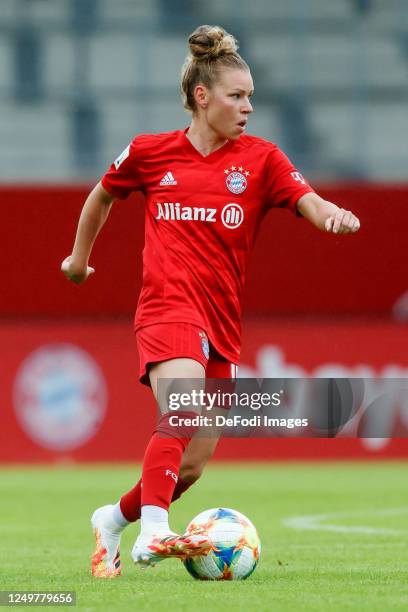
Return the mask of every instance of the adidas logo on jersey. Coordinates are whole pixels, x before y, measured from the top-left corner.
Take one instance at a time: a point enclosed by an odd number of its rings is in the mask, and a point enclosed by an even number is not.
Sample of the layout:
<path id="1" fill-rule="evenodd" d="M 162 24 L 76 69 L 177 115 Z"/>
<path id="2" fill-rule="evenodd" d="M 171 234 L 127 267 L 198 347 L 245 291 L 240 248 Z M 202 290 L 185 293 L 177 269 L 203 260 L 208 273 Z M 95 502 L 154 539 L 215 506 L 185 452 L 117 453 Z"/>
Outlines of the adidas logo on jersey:
<path id="1" fill-rule="evenodd" d="M 160 182 L 160 186 L 177 185 L 177 182 L 171 172 L 167 172 L 164 176 Z"/>

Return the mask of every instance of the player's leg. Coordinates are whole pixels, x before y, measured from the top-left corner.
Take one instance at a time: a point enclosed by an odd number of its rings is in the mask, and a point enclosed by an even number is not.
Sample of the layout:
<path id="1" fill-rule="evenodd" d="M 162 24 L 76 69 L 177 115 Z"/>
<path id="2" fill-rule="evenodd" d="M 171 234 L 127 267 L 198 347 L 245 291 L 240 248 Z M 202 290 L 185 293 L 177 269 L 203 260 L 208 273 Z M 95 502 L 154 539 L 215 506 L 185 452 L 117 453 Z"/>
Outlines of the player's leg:
<path id="1" fill-rule="evenodd" d="M 199 554 L 209 545 L 200 537 L 194 536 L 183 539 L 171 531 L 168 522 L 168 508 L 175 493 L 179 495 L 190 485 L 182 481 L 178 487 L 176 483 L 183 453 L 191 438 L 188 431 L 184 431 L 182 436 L 174 434 L 168 426 L 168 415 L 163 404 L 163 414 L 145 452 L 141 482 L 122 498 L 118 504 L 104 506 L 95 511 L 91 519 L 96 541 L 96 546 L 92 559 L 92 575 L 101 578 L 110 578 L 119 575 L 121 571 L 120 556 L 119 550 L 121 533 L 131 520 L 141 517 L 142 526 L 141 535 L 137 540 L 132 552 L 135 562 L 151 565 L 160 560 L 159 555 L 176 556 L 184 556 L 187 552 Z M 162 390 L 157 382 L 160 377 L 169 381 L 182 378 L 204 380 L 205 370 L 203 365 L 191 359 L 181 358 L 155 364 L 150 369 L 149 374 L 152 389 L 158 402 L 164 402 L 163 398 L 157 397 Z"/>
<path id="2" fill-rule="evenodd" d="M 139 352 L 141 356 L 141 381 L 147 372 L 146 362 L 153 358 L 155 349 L 158 355 L 163 346 L 154 346 L 155 335 L 160 338 L 177 338 L 178 349 L 187 354 L 194 354 L 195 360 L 179 359 L 152 365 L 150 371 L 152 388 L 157 396 L 157 382 L 158 378 L 203 378 L 203 372 L 198 365 L 206 363 L 206 376 L 213 378 L 228 378 L 235 376 L 236 368 L 212 350 L 208 363 L 204 360 L 206 339 L 205 333 L 194 326 L 173 325 L 169 333 L 164 334 L 162 326 L 149 327 L 149 334 L 144 334 L 143 341 L 139 343 Z M 96 531 L 96 535 L 105 534 L 105 547 L 97 546 L 93 559 L 93 574 L 102 577 L 109 577 L 120 572 L 119 547 L 120 533 L 128 524 L 140 518 L 142 501 L 142 478 L 128 493 L 124 495 L 116 506 L 106 506 L 100 509 L 94 514 L 93 523 L 95 531 L 95 520 L 99 518 L 99 527 Z M 173 491 L 171 501 L 175 501 L 200 477 L 205 465 L 215 450 L 218 440 L 218 431 L 210 437 L 193 437 L 183 456 L 177 483 Z M 157 515 L 153 510 L 151 517 L 157 519 L 163 516 L 160 509 Z M 180 338 L 185 342 L 180 347 Z M 165 363 L 170 363 L 170 371 Z M 107 550 L 109 554 L 100 554 Z M 145 364 L 143 367 L 143 355 Z M 110 562 L 106 562 L 109 556 Z"/>
<path id="3" fill-rule="evenodd" d="M 161 324 L 144 328 L 137 333 L 137 338 L 141 369 L 140 374 L 140 380 L 151 387 L 163 415 L 168 411 L 166 392 L 163 379 L 169 380 L 192 379 L 204 380 L 209 354 L 209 346 L 206 334 L 201 328 L 193 325 L 181 323 Z M 138 519 L 142 498 L 141 482 L 134 489 L 121 498 L 120 506 L 125 517 L 131 519 Z M 173 491 L 172 500 L 178 499 L 190 484 L 179 477 Z M 166 422 L 160 422 L 161 429 L 166 428 Z M 183 447 L 187 445 L 188 439 L 184 439 Z M 161 378 L 161 389 L 158 388 L 158 382 Z M 170 436 L 174 437 L 174 432 L 170 432 Z"/>
<path id="4" fill-rule="evenodd" d="M 151 387 L 150 374 L 155 391 L 157 389 L 157 382 L 158 375 L 173 375 L 183 377 L 189 376 L 203 378 L 208 358 L 205 349 L 207 341 L 205 333 L 198 327 L 181 323 L 177 324 L 164 324 L 152 325 L 140 330 L 136 335 L 140 360 L 140 381 Z M 120 574 L 120 564 L 119 547 L 121 533 L 127 525 L 140 518 L 142 498 L 141 479 L 134 488 L 121 498 L 120 502 L 115 505 L 108 505 L 98 509 L 92 516 L 92 525 L 96 540 L 96 547 L 92 559 L 92 572 L 95 577 L 113 577 Z M 178 497 L 189 486 L 179 480 L 173 492 L 174 499 Z M 163 373 L 158 364 L 168 361 L 172 363 L 170 371 Z M 176 365 L 171 357 L 179 357 L 179 355 L 188 356 L 190 360 L 181 359 Z"/>
<path id="5" fill-rule="evenodd" d="M 179 536 L 170 530 L 168 519 L 168 511 L 177 483 L 183 454 L 189 444 L 194 431 L 188 427 L 172 427 L 169 419 L 172 415 L 168 410 L 168 396 L 177 382 L 178 392 L 182 384 L 182 391 L 187 393 L 204 385 L 205 370 L 202 364 L 192 359 L 180 358 L 153 365 L 149 372 L 151 385 L 162 414 L 155 432 L 150 441 L 145 454 L 143 465 L 141 499 L 141 532 L 132 551 L 133 561 L 142 565 L 151 565 L 167 557 L 182 557 L 205 553 L 211 547 L 206 537 L 201 534 L 194 534 L 186 536 Z M 194 408 L 186 406 L 182 411 L 186 417 L 195 416 Z M 192 378 L 194 383 L 189 383 Z M 178 417 L 182 416 L 178 411 Z"/>
<path id="6" fill-rule="evenodd" d="M 219 438 L 220 430 L 214 430 L 209 436 L 195 435 L 190 442 L 183 455 L 179 473 L 179 477 L 172 496 L 172 503 L 180 498 L 200 477 L 208 460 L 211 458 L 216 448 Z M 133 523 L 141 517 L 141 505 L 142 479 L 141 478 L 132 489 L 121 497 L 118 512 L 121 518 Z M 236 376 L 236 365 L 229 362 L 216 353 L 212 349 L 206 368 L 206 378 L 218 379 L 217 378 L 233 380 Z M 155 386 L 157 378 L 152 381 Z"/>

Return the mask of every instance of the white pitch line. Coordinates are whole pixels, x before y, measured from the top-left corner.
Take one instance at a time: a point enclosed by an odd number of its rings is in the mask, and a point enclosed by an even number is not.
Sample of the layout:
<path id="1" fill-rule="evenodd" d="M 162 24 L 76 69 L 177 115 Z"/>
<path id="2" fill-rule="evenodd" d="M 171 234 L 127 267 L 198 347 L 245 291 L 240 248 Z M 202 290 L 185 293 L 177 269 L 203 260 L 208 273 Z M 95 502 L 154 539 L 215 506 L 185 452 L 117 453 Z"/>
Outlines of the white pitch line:
<path id="1" fill-rule="evenodd" d="M 385 528 L 377 528 L 363 525 L 355 526 L 346 526 L 333 523 L 323 523 L 323 521 L 332 521 L 337 519 L 365 517 L 370 516 L 393 516 L 408 513 L 408 507 L 393 508 L 378 510 L 372 510 L 310 515 L 297 516 L 284 519 L 283 524 L 286 527 L 295 529 L 308 530 L 327 531 L 339 533 L 358 533 L 368 535 L 386 535 L 399 536 L 408 533 L 406 530 L 401 530 Z"/>

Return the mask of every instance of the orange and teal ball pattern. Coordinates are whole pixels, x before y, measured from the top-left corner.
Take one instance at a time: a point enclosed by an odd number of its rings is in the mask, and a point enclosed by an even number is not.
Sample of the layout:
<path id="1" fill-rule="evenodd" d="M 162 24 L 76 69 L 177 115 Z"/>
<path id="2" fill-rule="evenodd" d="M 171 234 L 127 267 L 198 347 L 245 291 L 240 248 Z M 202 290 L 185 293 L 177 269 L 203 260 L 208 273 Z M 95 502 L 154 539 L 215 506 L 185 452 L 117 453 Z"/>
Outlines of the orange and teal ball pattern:
<path id="1" fill-rule="evenodd" d="M 201 513 L 193 519 L 187 527 L 186 533 L 192 533 L 198 530 L 204 530 L 209 537 L 212 547 L 207 555 L 192 557 L 183 562 L 187 570 L 195 579 L 204 580 L 239 580 L 248 578 L 254 571 L 260 558 L 261 546 L 256 529 L 250 520 L 244 515 L 235 510 L 227 508 L 214 508 Z"/>

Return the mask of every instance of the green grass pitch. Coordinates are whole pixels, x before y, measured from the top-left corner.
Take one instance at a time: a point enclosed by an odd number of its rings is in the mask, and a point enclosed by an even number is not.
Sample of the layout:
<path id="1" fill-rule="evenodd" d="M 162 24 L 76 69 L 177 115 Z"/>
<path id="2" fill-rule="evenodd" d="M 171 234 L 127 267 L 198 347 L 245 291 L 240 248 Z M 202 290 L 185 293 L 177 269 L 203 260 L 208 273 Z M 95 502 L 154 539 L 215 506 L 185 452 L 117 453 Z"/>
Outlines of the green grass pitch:
<path id="1" fill-rule="evenodd" d="M 244 582 L 199 582 L 192 579 L 178 560 L 164 561 L 155 568 L 143 571 L 131 564 L 130 550 L 138 531 L 137 525 L 129 527 L 122 539 L 122 576 L 114 580 L 96 580 L 89 573 L 89 557 L 94 544 L 89 519 L 95 507 L 113 502 L 138 479 L 140 469 L 127 466 L 4 468 L 0 470 L 1 561 L 0 590 L 76 590 L 77 607 L 82 610 L 142 610 L 170 612 L 184 610 L 231 610 L 259 611 L 282 610 L 363 611 L 408 610 L 408 465 L 403 463 L 283 464 L 211 464 L 199 483 L 172 507 L 171 518 L 172 529 L 182 530 L 194 515 L 205 509 L 217 506 L 232 507 L 248 515 L 257 527 L 263 546 L 260 564 L 252 576 Z"/>

